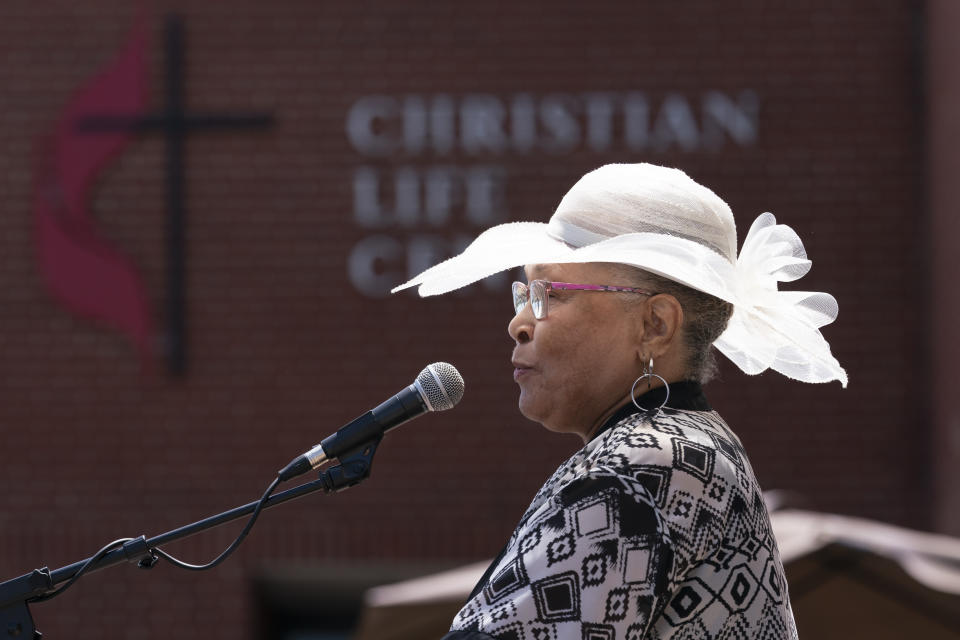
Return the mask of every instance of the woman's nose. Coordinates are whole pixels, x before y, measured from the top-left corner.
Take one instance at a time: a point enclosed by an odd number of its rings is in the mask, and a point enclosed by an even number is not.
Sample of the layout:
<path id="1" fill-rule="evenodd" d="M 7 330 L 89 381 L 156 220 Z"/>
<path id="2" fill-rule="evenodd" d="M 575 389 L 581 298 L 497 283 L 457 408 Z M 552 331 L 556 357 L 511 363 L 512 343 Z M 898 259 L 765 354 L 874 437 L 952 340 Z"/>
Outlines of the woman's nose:
<path id="1" fill-rule="evenodd" d="M 535 321 L 529 300 L 511 320 L 508 325 L 508 332 L 512 339 L 518 344 L 528 342 L 532 340 Z"/>

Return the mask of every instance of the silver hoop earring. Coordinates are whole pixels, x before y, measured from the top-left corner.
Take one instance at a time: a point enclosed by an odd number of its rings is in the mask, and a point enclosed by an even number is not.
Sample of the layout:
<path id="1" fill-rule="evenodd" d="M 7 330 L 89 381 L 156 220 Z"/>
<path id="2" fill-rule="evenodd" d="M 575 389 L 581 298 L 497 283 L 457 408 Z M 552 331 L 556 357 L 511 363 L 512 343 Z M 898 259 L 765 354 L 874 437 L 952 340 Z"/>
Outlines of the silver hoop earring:
<path id="1" fill-rule="evenodd" d="M 631 399 L 634 405 L 642 411 L 648 412 L 659 413 L 669 400 L 670 390 L 669 385 L 663 377 L 657 374 L 653 373 L 653 359 L 652 356 L 644 367 L 643 373 L 635 381 L 631 389 Z M 635 394 L 636 386 L 645 378 L 648 382 L 648 391 L 651 387 L 652 378 L 657 378 L 662 382 L 666 392 L 663 402 L 657 407 L 653 409 L 649 409 L 641 406 L 637 401 Z"/>

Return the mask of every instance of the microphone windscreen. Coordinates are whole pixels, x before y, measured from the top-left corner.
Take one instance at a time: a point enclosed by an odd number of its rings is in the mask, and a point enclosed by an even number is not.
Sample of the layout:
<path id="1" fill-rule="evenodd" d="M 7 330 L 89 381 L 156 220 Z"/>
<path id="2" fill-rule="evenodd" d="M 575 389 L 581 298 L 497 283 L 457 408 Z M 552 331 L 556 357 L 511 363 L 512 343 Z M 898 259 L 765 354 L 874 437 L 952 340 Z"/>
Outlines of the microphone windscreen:
<path id="1" fill-rule="evenodd" d="M 430 411 L 442 411 L 450 409 L 462 399 L 465 389 L 465 385 L 462 377 L 455 367 L 445 362 L 436 362 L 425 367 L 418 376 L 415 384 L 419 388 Z"/>

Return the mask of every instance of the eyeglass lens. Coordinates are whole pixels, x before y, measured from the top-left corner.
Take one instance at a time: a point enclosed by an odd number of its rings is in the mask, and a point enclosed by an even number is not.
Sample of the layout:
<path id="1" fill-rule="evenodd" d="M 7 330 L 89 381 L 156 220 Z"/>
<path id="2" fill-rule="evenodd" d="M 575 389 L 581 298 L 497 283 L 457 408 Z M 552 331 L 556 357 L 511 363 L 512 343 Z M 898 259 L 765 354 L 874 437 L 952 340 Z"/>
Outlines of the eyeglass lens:
<path id="1" fill-rule="evenodd" d="M 512 288 L 514 309 L 517 314 L 521 313 L 529 298 L 535 318 L 541 320 L 546 317 L 547 307 L 546 282 L 539 280 L 534 280 L 529 285 L 519 282 L 514 282 Z"/>
<path id="2" fill-rule="evenodd" d="M 516 315 L 520 313 L 526 304 L 528 296 L 528 291 L 526 285 L 520 282 L 515 282 L 512 284 L 513 304 Z"/>
<path id="3" fill-rule="evenodd" d="M 529 284 L 532 310 L 536 319 L 541 320 L 546 317 L 547 307 L 546 282 L 540 280 L 534 280 Z"/>

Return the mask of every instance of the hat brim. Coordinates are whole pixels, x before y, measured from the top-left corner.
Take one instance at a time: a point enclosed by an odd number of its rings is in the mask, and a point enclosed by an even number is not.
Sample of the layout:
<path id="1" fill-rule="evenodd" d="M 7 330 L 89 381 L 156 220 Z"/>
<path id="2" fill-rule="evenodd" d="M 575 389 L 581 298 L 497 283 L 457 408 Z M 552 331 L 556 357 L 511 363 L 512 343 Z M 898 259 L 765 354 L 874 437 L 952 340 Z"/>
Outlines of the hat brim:
<path id="1" fill-rule="evenodd" d="M 687 239 L 655 233 L 640 233 L 624 234 L 581 247 L 573 247 L 551 235 L 548 223 L 516 222 L 498 225 L 483 232 L 462 253 L 432 267 L 405 283 L 393 289 L 393 293 L 418 285 L 418 294 L 425 297 L 450 292 L 502 271 L 525 265 L 604 262 L 629 265 L 654 273 L 735 304 L 735 292 L 728 288 L 734 266 L 720 254 Z"/>

